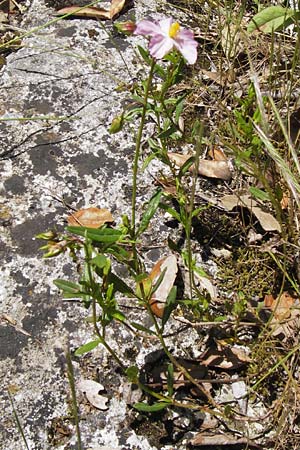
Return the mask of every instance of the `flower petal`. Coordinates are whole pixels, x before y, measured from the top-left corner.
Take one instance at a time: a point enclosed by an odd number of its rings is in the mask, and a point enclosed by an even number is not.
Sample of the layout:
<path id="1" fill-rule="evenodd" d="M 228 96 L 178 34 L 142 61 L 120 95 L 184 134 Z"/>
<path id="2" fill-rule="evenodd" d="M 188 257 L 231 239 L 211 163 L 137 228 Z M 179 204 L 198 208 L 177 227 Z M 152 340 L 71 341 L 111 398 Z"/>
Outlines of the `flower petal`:
<path id="1" fill-rule="evenodd" d="M 194 39 L 193 34 L 190 30 L 184 29 L 182 29 L 174 40 L 174 44 L 175 46 L 183 56 L 189 64 L 193 64 L 196 62 L 197 58 L 197 48 L 198 44 Z"/>
<path id="2" fill-rule="evenodd" d="M 151 36 L 159 34 L 161 35 L 162 33 L 160 26 L 156 23 L 148 20 L 143 20 L 137 23 L 134 33 L 136 35 L 143 35 L 147 36 L 147 35 Z"/>
<path id="3" fill-rule="evenodd" d="M 161 59 L 171 51 L 174 45 L 174 41 L 171 38 L 160 35 L 156 35 L 151 38 L 149 45 L 149 48 L 151 56 L 157 59 Z"/>
<path id="4" fill-rule="evenodd" d="M 166 18 L 168 19 L 164 19 L 158 22 L 158 24 L 160 27 L 161 31 L 165 36 L 169 37 L 169 34 L 170 28 L 173 22 L 173 19 L 171 18 Z"/>

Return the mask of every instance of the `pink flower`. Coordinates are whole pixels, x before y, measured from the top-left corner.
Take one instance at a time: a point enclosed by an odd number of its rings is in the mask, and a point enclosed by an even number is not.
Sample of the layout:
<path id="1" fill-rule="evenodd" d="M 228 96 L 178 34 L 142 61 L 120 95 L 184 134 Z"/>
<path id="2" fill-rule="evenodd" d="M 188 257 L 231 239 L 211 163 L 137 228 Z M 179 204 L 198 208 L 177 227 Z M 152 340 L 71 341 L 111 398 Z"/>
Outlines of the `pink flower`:
<path id="1" fill-rule="evenodd" d="M 138 23 L 134 32 L 137 35 L 141 35 L 150 36 L 149 48 L 151 56 L 157 59 L 161 59 L 169 53 L 175 47 L 183 56 L 189 64 L 195 64 L 197 57 L 197 43 L 194 39 L 193 31 L 181 27 L 178 22 L 174 22 L 172 18 L 167 18 L 156 23 L 148 20 L 143 20 Z"/>

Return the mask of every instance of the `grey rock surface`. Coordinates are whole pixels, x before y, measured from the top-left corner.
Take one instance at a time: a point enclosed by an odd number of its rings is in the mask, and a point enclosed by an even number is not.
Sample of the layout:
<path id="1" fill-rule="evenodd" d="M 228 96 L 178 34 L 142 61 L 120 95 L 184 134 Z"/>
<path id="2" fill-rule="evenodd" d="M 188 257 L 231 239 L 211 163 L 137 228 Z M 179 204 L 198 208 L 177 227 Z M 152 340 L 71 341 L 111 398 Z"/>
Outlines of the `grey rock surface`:
<path id="1" fill-rule="evenodd" d="M 131 167 L 134 149 L 133 127 L 120 134 L 110 136 L 107 130 L 112 118 L 121 111 L 126 94 L 115 90 L 118 84 L 129 82 L 143 69 L 135 53 L 135 47 L 140 38 L 115 36 L 111 41 L 112 23 L 106 22 L 103 27 L 93 20 L 63 20 L 41 27 L 54 18 L 54 8 L 40 0 L 33 0 L 20 26 L 25 32 L 39 26 L 37 31 L 23 38 L 23 48 L 7 57 L 7 63 L 0 72 L 0 114 L 2 119 L 48 116 L 49 120 L 20 121 L 8 120 L 0 122 L 1 148 L 0 154 L 1 176 L 0 190 L 1 260 L 0 285 L 1 307 L 0 339 L 1 407 L 1 432 L 0 449 L 19 450 L 26 448 L 17 427 L 8 393 L 10 391 L 14 407 L 31 450 L 76 448 L 74 425 L 70 417 L 70 391 L 67 379 L 65 355 L 68 348 L 73 349 L 90 339 L 89 327 L 83 321 L 87 313 L 78 303 L 64 302 L 51 280 L 62 277 L 72 278 L 73 269 L 66 258 L 42 260 L 39 248 L 43 243 L 34 238 L 36 234 L 51 229 L 63 230 L 68 212 L 63 201 L 75 208 L 94 206 L 109 208 L 116 218 L 130 211 L 131 189 Z M 112 388 L 114 379 L 103 379 L 103 370 L 113 364 L 101 347 L 89 358 L 74 361 L 75 378 L 99 375 L 99 382 L 106 386 L 110 409 L 106 411 L 91 410 L 87 403 L 81 425 L 84 449 L 154 449 L 145 436 L 139 436 L 129 427 L 127 404 Z M 140 18 L 164 14 L 165 6 L 170 16 L 172 8 L 157 0 L 137 0 L 132 8 L 120 19 Z M 153 191 L 151 175 L 144 174 L 139 183 L 138 201 L 143 202 Z M 130 338 L 124 333 L 119 339 L 130 349 Z M 142 353 L 137 357 L 143 359 Z"/>

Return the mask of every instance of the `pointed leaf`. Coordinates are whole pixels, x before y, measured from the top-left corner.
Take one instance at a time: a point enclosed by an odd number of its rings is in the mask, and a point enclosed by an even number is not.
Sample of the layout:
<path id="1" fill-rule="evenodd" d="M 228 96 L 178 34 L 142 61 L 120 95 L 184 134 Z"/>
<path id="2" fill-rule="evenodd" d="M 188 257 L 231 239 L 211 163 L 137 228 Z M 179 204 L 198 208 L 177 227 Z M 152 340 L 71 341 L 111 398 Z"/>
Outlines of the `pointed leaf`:
<path id="1" fill-rule="evenodd" d="M 175 286 L 174 285 L 171 289 L 167 299 L 165 307 L 163 312 L 162 323 L 162 327 L 164 327 L 164 326 L 168 320 L 172 312 L 176 307 L 177 306 L 176 301 L 177 291 L 177 287 Z"/>
<path id="2" fill-rule="evenodd" d="M 137 411 L 148 412 L 156 412 L 166 408 L 166 407 L 170 406 L 170 403 L 163 402 L 159 403 L 155 403 L 152 405 L 148 405 L 147 403 L 139 402 L 133 405 L 135 409 L 139 410 Z"/>
<path id="3" fill-rule="evenodd" d="M 295 16 L 295 10 L 283 7 L 278 5 L 279 6 L 271 6 L 266 8 L 262 10 L 253 17 L 249 24 L 247 30 L 249 34 L 256 30 L 259 30 L 265 33 L 271 33 L 285 26 L 286 26 L 292 22 L 292 17 Z"/>
<path id="4" fill-rule="evenodd" d="M 104 227 L 100 229 L 96 229 L 85 227 L 68 226 L 67 229 L 70 232 L 90 239 L 93 241 L 104 243 L 113 243 L 119 241 L 122 235 L 122 232 L 118 230 L 112 228 L 108 228 Z"/>
<path id="5" fill-rule="evenodd" d="M 114 286 L 114 292 L 119 292 L 125 295 L 129 295 L 130 296 L 134 294 L 134 293 L 133 289 L 129 286 L 123 280 L 113 273 L 111 272 L 108 276 L 108 282 L 113 284 Z"/>
<path id="6" fill-rule="evenodd" d="M 147 228 L 159 205 L 160 199 L 162 194 L 162 190 L 160 188 L 151 198 L 149 202 L 148 203 L 146 210 L 143 215 L 141 220 L 137 234 L 138 236 L 144 232 Z"/>
<path id="7" fill-rule="evenodd" d="M 81 293 L 81 286 L 75 283 L 66 280 L 58 279 L 57 279 L 52 282 L 59 288 L 59 289 L 66 293 L 74 294 L 75 295 L 79 293 Z"/>
<path id="8" fill-rule="evenodd" d="M 76 356 L 80 356 L 88 352 L 89 352 L 98 346 L 101 342 L 98 338 L 97 340 L 92 341 L 85 344 L 80 347 L 75 351 L 74 355 Z"/>
<path id="9" fill-rule="evenodd" d="M 155 333 L 155 332 L 148 328 L 136 322 L 130 322 L 130 325 L 136 329 L 140 331 L 145 332 L 145 333 L 154 335 Z"/>

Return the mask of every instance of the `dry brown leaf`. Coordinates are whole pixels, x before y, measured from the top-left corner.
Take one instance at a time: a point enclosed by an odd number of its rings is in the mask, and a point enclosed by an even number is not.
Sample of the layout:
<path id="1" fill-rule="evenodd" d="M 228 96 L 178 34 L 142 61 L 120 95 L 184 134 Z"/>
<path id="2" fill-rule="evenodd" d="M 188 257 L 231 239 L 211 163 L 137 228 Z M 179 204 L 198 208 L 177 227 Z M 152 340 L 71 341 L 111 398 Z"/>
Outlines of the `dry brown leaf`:
<path id="1" fill-rule="evenodd" d="M 212 147 L 214 148 L 210 149 L 208 153 L 211 158 L 216 161 L 228 161 L 228 159 L 223 150 L 219 147 Z"/>
<path id="2" fill-rule="evenodd" d="M 232 84 L 235 80 L 235 73 L 233 69 L 230 69 L 226 71 L 222 72 L 218 72 L 208 71 L 204 69 L 201 70 L 201 71 L 203 75 L 218 84 L 222 86 L 225 86 L 228 82 Z"/>
<path id="3" fill-rule="evenodd" d="M 252 360 L 249 357 L 243 349 L 238 347 L 230 347 L 227 345 L 222 345 L 219 343 L 218 347 L 211 346 L 201 357 L 201 362 L 204 366 L 209 367 L 233 370 L 234 369 L 238 369 L 243 366 Z"/>
<path id="4" fill-rule="evenodd" d="M 264 212 L 258 205 L 259 204 L 248 195 L 239 195 L 241 196 L 233 195 L 227 195 L 221 198 L 221 203 L 224 208 L 230 211 L 234 208 L 238 206 L 243 207 L 247 207 L 256 217 L 260 223 L 260 224 L 265 231 L 281 231 L 281 227 L 278 221 L 269 213 Z"/>
<path id="5" fill-rule="evenodd" d="M 266 307 L 270 308 L 273 313 L 273 317 L 270 323 L 272 327 L 272 336 L 277 337 L 284 341 L 288 339 L 294 339 L 298 336 L 299 332 L 299 319 L 300 315 L 299 304 L 299 299 L 293 297 L 287 292 L 283 292 L 280 296 L 275 299 L 272 295 L 266 295 L 264 299 L 264 303 Z"/>
<path id="6" fill-rule="evenodd" d="M 294 306 L 295 300 L 288 292 L 283 292 L 280 296 L 275 299 L 274 299 L 273 295 L 266 295 L 264 299 L 264 303 L 266 307 L 270 308 L 271 310 L 274 314 L 274 318 L 279 321 L 287 319 L 291 316 L 291 308 Z"/>
<path id="7" fill-rule="evenodd" d="M 156 179 L 156 183 L 155 184 L 160 186 L 163 188 L 164 192 L 171 195 L 175 197 L 177 193 L 177 192 L 174 179 L 169 179 L 165 177 L 161 177 Z"/>
<path id="8" fill-rule="evenodd" d="M 212 283 L 208 277 L 202 276 L 195 272 L 194 274 L 196 279 L 198 280 L 200 285 L 202 289 L 204 289 L 208 292 L 212 299 L 216 299 L 218 295 L 216 286 Z"/>
<path id="9" fill-rule="evenodd" d="M 110 18 L 112 19 L 120 13 L 124 7 L 125 3 L 126 0 L 112 0 L 111 4 L 110 13 Z"/>
<path id="10" fill-rule="evenodd" d="M 198 175 L 205 176 L 209 178 L 216 178 L 221 179 L 227 181 L 232 178 L 232 174 L 229 167 L 228 163 L 225 161 L 219 161 L 203 160 L 203 159 L 199 161 Z M 192 155 L 184 155 L 176 153 L 168 153 L 168 156 L 171 162 L 172 162 L 179 167 L 182 167 L 184 164 Z M 192 165 L 189 170 L 193 172 L 195 166 Z"/>
<path id="11" fill-rule="evenodd" d="M 83 226 L 91 228 L 100 228 L 103 224 L 113 222 L 114 220 L 109 210 L 105 209 L 106 208 L 101 209 L 93 207 L 90 208 L 82 209 L 67 217 L 68 225 L 75 226 Z"/>
<path id="12" fill-rule="evenodd" d="M 112 19 L 120 13 L 124 7 L 126 0 L 112 0 L 110 9 L 108 10 L 102 8 L 94 7 L 90 7 L 80 8 L 80 6 L 69 6 L 61 9 L 56 12 L 56 15 L 61 15 L 70 14 L 77 17 L 85 17 L 101 19 Z"/>
<path id="13" fill-rule="evenodd" d="M 219 446 L 245 444 L 249 446 L 249 448 L 259 448 L 261 447 L 253 443 L 247 438 L 238 438 L 228 434 L 212 434 L 200 433 L 193 437 L 193 438 L 189 443 L 193 446 Z"/>
<path id="14" fill-rule="evenodd" d="M 282 210 L 286 210 L 288 208 L 289 204 L 289 194 L 287 193 L 283 193 L 283 196 L 280 203 L 281 205 Z"/>
<path id="15" fill-rule="evenodd" d="M 85 17 L 101 19 L 111 19 L 111 15 L 110 11 L 107 10 L 102 8 L 93 7 L 89 7 L 81 8 L 78 6 L 68 6 L 57 11 L 55 15 L 59 16 L 69 14 L 76 17 Z"/>
<path id="16" fill-rule="evenodd" d="M 162 318 L 163 316 L 165 305 L 169 294 L 174 284 L 178 269 L 176 256 L 171 255 L 162 259 L 155 264 L 149 276 L 151 280 L 153 286 L 158 280 L 161 274 L 165 271 L 164 277 L 159 286 L 152 296 L 150 302 L 152 312 L 158 317 Z"/>

